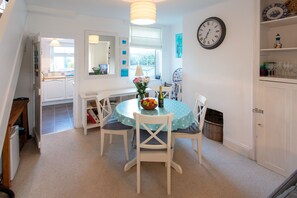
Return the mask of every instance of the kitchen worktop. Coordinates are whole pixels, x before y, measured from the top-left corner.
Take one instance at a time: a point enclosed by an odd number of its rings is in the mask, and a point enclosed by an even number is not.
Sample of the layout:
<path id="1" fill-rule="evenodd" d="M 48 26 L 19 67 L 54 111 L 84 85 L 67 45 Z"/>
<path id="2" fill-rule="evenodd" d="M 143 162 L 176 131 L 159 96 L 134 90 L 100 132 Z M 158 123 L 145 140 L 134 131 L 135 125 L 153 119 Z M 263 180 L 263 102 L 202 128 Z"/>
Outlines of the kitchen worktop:
<path id="1" fill-rule="evenodd" d="M 64 75 L 42 75 L 42 79 L 44 80 L 59 79 L 72 78 L 75 76 L 72 74 L 68 74 Z"/>

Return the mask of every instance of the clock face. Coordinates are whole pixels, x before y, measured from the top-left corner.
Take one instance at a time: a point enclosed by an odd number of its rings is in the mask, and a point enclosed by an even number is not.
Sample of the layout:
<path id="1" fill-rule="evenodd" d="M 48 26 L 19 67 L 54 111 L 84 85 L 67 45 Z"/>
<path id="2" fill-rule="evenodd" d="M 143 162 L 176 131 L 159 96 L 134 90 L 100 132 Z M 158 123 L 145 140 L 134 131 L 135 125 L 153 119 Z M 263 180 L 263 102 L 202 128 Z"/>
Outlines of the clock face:
<path id="1" fill-rule="evenodd" d="M 207 19 L 199 26 L 199 27 L 197 31 L 197 38 L 200 44 L 200 45 L 206 49 L 213 49 L 219 46 L 223 41 L 225 37 L 226 32 L 226 28 L 224 22 L 220 19 L 216 17 L 211 17 Z"/>

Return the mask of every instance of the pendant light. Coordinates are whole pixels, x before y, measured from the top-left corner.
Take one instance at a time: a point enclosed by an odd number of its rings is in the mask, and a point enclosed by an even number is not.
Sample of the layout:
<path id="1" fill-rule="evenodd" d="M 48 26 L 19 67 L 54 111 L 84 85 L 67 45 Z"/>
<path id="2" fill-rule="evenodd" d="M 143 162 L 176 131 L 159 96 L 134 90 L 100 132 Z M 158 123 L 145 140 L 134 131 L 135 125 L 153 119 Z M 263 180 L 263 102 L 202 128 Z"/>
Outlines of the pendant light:
<path id="1" fill-rule="evenodd" d="M 140 1 L 132 2 L 130 6 L 130 19 L 132 24 L 141 25 L 148 25 L 152 24 L 156 22 L 156 5 L 154 2 L 146 0 L 142 0 L 144 1 Z"/>

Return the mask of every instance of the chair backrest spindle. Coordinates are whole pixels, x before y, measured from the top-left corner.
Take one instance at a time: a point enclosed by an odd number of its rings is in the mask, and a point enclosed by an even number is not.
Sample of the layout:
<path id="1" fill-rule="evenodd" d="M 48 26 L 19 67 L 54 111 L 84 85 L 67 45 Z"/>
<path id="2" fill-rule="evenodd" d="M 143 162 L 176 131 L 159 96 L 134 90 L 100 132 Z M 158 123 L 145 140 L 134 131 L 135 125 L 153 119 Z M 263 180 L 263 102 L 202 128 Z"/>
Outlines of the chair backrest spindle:
<path id="1" fill-rule="evenodd" d="M 109 119 L 112 113 L 112 110 L 109 99 L 109 95 L 107 94 L 98 94 L 97 97 L 96 103 L 97 107 L 98 115 L 100 123 L 100 127 L 103 127 Z"/>
<path id="2" fill-rule="evenodd" d="M 168 87 L 166 86 L 162 86 L 162 92 L 164 93 L 163 96 L 165 98 L 173 99 L 172 98 L 172 91 L 173 87 L 172 86 Z M 159 91 L 159 86 L 156 86 L 151 88 L 155 93 L 155 97 L 158 97 Z"/>
<path id="3" fill-rule="evenodd" d="M 143 115 L 136 113 L 134 113 L 134 117 L 136 121 L 136 137 L 137 149 L 145 148 L 146 149 L 167 149 L 171 147 L 171 123 L 173 118 L 173 114 L 164 115 L 160 116 L 155 116 Z M 167 143 L 158 137 L 158 134 L 163 133 L 166 131 L 167 133 Z M 147 133 L 145 138 L 141 140 L 140 139 L 140 129 L 144 129 Z M 158 125 L 158 129 L 153 131 L 150 129 L 149 125 Z M 154 142 L 152 145 L 152 141 Z"/>
<path id="4" fill-rule="evenodd" d="M 194 117 L 195 115 L 195 121 L 196 121 L 198 125 L 200 130 L 204 129 L 203 128 L 205 116 L 207 108 L 207 101 L 205 97 L 201 95 L 197 94 L 196 95 L 196 99 L 193 111 Z"/>

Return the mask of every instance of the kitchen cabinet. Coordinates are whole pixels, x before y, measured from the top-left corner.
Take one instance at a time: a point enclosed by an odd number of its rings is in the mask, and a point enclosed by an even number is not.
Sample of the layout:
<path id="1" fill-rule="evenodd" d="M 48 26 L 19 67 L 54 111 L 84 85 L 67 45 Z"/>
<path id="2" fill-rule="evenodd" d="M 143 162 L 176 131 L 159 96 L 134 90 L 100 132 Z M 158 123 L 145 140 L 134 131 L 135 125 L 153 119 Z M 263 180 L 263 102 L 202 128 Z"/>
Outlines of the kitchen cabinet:
<path id="1" fill-rule="evenodd" d="M 67 77 L 65 81 L 66 85 L 64 86 L 66 86 L 65 91 L 65 98 L 68 99 L 73 99 L 74 85 L 74 79 L 72 78 Z"/>
<path id="2" fill-rule="evenodd" d="M 258 105 L 259 109 L 256 118 L 256 126 L 257 162 L 262 165 L 282 175 L 287 176 L 291 174 L 297 167 L 297 161 L 296 157 L 297 153 L 297 148 L 296 144 L 297 140 L 297 103 L 296 105 L 297 97 L 297 84 L 260 81 L 259 84 L 259 97 L 260 99 Z"/>
<path id="3" fill-rule="evenodd" d="M 66 103 L 72 102 L 73 98 L 74 84 L 74 78 L 72 77 L 67 77 L 64 76 L 60 77 L 51 77 L 45 78 L 42 82 L 42 104 L 44 105 L 48 105 Z"/>
<path id="4" fill-rule="evenodd" d="M 43 87 L 43 102 L 46 101 L 52 101 L 61 100 L 65 99 L 65 79 L 51 79 L 49 80 L 45 80 L 43 84 L 44 84 Z"/>
<path id="5" fill-rule="evenodd" d="M 258 107 L 260 111 L 257 116 L 256 124 L 257 134 L 256 132 L 257 146 L 257 161 L 259 164 L 283 175 L 287 175 L 287 169 L 289 149 L 290 148 L 289 139 L 290 132 L 288 127 L 289 107 L 289 91 L 287 87 L 279 83 L 271 82 L 264 82 L 260 82 L 259 91 L 259 96 L 261 99 L 259 100 Z"/>

